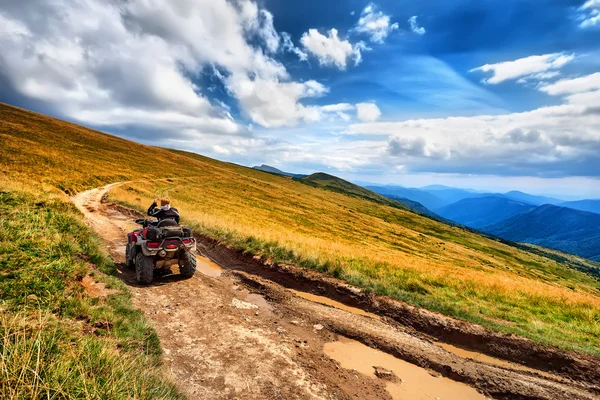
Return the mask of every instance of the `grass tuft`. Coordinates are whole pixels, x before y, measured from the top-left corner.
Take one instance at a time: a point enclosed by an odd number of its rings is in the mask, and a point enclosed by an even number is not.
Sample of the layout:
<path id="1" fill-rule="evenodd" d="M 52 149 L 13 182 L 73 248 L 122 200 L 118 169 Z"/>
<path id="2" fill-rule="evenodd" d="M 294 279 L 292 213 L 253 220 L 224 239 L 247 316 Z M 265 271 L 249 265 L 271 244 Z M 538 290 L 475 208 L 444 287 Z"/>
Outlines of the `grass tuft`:
<path id="1" fill-rule="evenodd" d="M 29 190 L 24 191 L 6 182 L 0 182 L 0 399 L 57 398 L 118 399 L 172 399 L 183 398 L 164 375 L 160 365 L 160 344 L 156 334 L 139 310 L 132 309 L 130 295 L 122 282 L 114 276 L 115 266 L 100 250 L 100 242 L 81 221 L 81 216 L 71 203 L 56 193 Z M 94 274 L 94 278 L 103 282 L 112 289 L 110 295 L 104 298 L 93 298 L 87 295 L 79 281 L 88 274 Z"/>

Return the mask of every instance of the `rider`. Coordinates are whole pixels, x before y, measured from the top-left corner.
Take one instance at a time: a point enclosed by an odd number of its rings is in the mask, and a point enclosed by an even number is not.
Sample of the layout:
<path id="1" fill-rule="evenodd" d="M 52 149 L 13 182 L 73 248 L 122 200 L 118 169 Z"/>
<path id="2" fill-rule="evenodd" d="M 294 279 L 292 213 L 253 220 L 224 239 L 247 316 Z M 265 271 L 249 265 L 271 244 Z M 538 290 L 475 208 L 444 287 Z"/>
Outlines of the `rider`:
<path id="1" fill-rule="evenodd" d="M 160 199 L 154 199 L 154 201 L 147 211 L 147 213 L 149 216 L 157 218 L 159 222 L 165 219 L 174 219 L 177 224 L 179 224 L 180 216 L 177 209 L 170 206 L 171 202 L 169 198 L 165 197 Z M 161 206 L 160 208 L 157 206 L 160 201 Z"/>

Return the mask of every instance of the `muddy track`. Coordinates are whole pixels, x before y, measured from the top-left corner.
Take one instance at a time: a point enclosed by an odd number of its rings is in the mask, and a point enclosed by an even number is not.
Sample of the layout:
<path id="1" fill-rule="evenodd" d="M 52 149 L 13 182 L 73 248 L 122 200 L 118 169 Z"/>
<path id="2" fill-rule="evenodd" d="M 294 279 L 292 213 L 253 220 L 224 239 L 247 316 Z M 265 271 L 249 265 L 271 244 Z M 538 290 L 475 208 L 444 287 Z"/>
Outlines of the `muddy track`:
<path id="1" fill-rule="evenodd" d="M 313 398 L 338 399 L 435 398 L 431 387 L 419 388 L 417 382 L 397 380 L 393 383 L 372 372 L 370 366 L 360 373 L 325 352 L 324 347 L 345 337 L 353 339 L 429 371 L 443 387 L 441 398 L 484 398 L 468 386 L 487 396 L 500 399 L 596 399 L 600 397 L 598 360 L 537 345 L 518 337 L 495 335 L 480 327 L 411 307 L 384 297 L 367 294 L 338 280 L 290 266 L 273 265 L 205 237 L 198 237 L 200 252 L 225 269 L 212 274 L 208 268 L 190 280 L 181 280 L 176 273 L 159 278 L 149 287 L 137 287 L 132 273 L 123 266 L 125 233 L 132 228 L 137 212 L 116 205 L 100 203 L 111 185 L 78 194 L 73 200 L 88 219 L 90 226 L 104 238 L 109 252 L 117 264 L 119 274 L 132 290 L 135 304 L 152 320 L 165 352 L 164 361 L 174 380 L 190 398 L 308 399 Z M 471 359 L 448 350 L 432 339 L 439 339 L 518 363 L 490 359 Z M 341 302 L 327 305 L 306 295 L 292 293 L 289 288 L 311 293 Z M 405 397 L 411 390 L 417 390 L 418 397 Z M 359 310 L 344 309 L 343 303 Z M 454 389 L 461 395 L 449 396 Z M 446 378 L 469 385 L 458 384 Z"/>
<path id="2" fill-rule="evenodd" d="M 239 252 L 208 237 L 196 236 L 204 253 L 226 268 L 256 274 L 286 287 L 327 297 L 352 307 L 356 307 L 372 313 L 387 317 L 405 327 L 413 328 L 415 335 L 452 344 L 536 369 L 563 376 L 567 378 L 592 384 L 600 382 L 600 359 L 589 355 L 568 352 L 551 346 L 545 346 L 515 335 L 505 335 L 494 333 L 479 325 L 462 321 L 412 306 L 387 297 L 365 292 L 342 281 L 319 273 L 288 265 L 276 265 Z"/>

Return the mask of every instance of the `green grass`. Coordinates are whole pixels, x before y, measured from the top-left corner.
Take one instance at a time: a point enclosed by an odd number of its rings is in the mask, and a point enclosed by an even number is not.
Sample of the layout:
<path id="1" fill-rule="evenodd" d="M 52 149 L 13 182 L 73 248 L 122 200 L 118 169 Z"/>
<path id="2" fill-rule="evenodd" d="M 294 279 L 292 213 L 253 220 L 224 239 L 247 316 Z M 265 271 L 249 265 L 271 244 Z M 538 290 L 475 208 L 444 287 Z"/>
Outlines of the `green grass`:
<path id="1" fill-rule="evenodd" d="M 166 193 L 176 202 L 186 223 L 198 233 L 227 244 L 240 251 L 261 257 L 274 263 L 289 264 L 319 271 L 375 293 L 384 295 L 457 318 L 481 324 L 497 332 L 516 334 L 547 344 L 555 345 L 566 349 L 600 355 L 600 308 L 597 294 L 600 290 L 600 281 L 567 265 L 594 269 L 596 264 L 577 257 L 570 257 L 570 264 L 560 263 L 543 255 L 526 252 L 502 242 L 492 240 L 458 227 L 452 227 L 394 207 L 384 207 L 359 197 L 327 192 L 287 180 L 292 187 L 278 186 L 267 173 L 262 184 L 247 183 L 236 177 L 229 178 L 209 169 L 202 177 L 182 179 L 172 182 L 130 183 L 112 190 L 110 197 L 123 205 L 144 211 L 147 200 Z M 252 192 L 251 199 L 242 194 Z"/>
<path id="2" fill-rule="evenodd" d="M 100 242 L 83 223 L 80 213 L 59 194 L 26 191 L 1 183 L 0 191 L 0 399 L 61 398 L 110 399 L 172 399 L 183 398 L 164 375 L 160 365 L 161 350 L 158 337 L 140 311 L 132 309 L 130 295 L 122 282 L 113 275 L 115 265 L 99 250 Z M 105 297 L 89 297 L 80 282 L 87 274 L 92 274 L 95 280 L 104 283 L 111 293 Z"/>
<path id="3" fill-rule="evenodd" d="M 370 290 L 469 321 L 477 322 L 496 331 L 519 334 L 543 343 L 600 355 L 600 295 L 599 264 L 564 254 L 497 240 L 411 212 L 393 201 L 326 174 L 317 174 L 299 181 L 215 160 L 188 152 L 149 147 L 61 121 L 0 104 L 0 146 L 3 150 L 0 159 L 0 173 L 11 179 L 28 180 L 30 187 L 55 188 L 70 193 L 116 181 L 135 181 L 112 190 L 111 197 L 144 210 L 153 198 L 164 195 L 171 197 L 187 222 L 208 235 L 242 250 L 275 261 L 318 270 Z"/>

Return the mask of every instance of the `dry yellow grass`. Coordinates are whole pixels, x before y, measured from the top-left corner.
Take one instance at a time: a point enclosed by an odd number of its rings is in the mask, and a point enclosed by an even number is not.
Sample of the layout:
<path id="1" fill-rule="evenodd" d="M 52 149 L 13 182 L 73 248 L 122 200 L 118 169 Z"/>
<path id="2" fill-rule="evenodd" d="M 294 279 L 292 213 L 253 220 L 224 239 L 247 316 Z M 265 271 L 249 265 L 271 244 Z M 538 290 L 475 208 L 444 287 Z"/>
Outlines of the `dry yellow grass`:
<path id="1" fill-rule="evenodd" d="M 600 355 L 600 283 L 591 276 L 578 271 L 572 267 L 598 271 L 598 264 L 556 253 L 528 251 L 394 207 L 310 186 L 290 179 L 187 153 L 139 145 L 59 121 L 0 105 L 0 142 L 7 137 L 27 139 L 0 144 L 12 149 L 7 162 L 3 159 L 0 166 L 5 174 L 22 178 L 30 174 L 43 181 L 69 192 L 115 181 L 136 180 L 113 190 L 111 196 L 117 200 L 139 208 L 146 208 L 154 197 L 169 194 L 187 221 L 206 234 L 225 241 L 243 250 L 263 255 L 279 262 L 288 262 L 323 271 L 368 289 L 457 317 L 481 323 L 493 329 L 516 333 L 544 342 Z"/>

